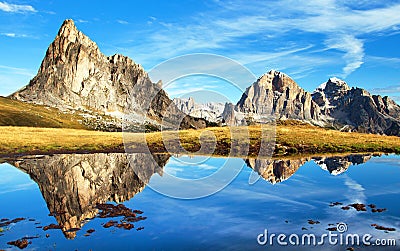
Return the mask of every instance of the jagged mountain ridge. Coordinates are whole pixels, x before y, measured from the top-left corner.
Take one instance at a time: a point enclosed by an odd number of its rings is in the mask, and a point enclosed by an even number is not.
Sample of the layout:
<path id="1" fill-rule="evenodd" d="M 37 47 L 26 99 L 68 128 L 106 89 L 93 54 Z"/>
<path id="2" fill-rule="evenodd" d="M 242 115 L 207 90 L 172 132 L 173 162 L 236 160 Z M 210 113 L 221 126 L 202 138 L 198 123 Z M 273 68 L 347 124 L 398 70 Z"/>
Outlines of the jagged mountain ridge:
<path id="1" fill-rule="evenodd" d="M 181 128 L 202 128 L 206 126 L 204 119 L 209 119 L 213 122 L 219 122 L 236 125 L 245 125 L 255 122 L 263 122 L 270 120 L 279 120 L 292 119 L 304 121 L 321 126 L 325 126 L 348 131 L 355 131 L 400 136 L 400 106 L 389 98 L 371 94 L 361 88 L 350 88 L 344 81 L 333 78 L 311 94 L 300 87 L 286 74 L 273 70 L 263 75 L 245 91 L 236 105 L 227 103 L 222 110 L 222 104 L 211 104 L 206 108 L 188 110 L 182 112 L 163 90 L 161 82 L 153 83 L 142 67 L 127 57 L 121 55 L 105 56 L 94 42 L 76 28 L 73 20 L 66 20 L 48 49 L 37 74 L 27 86 L 11 95 L 10 98 L 70 111 L 82 116 L 82 121 L 92 129 L 109 130 L 121 130 L 122 118 L 129 114 L 130 121 L 140 125 L 147 124 L 156 125 L 150 128 L 159 128 L 162 121 L 169 129 L 177 126 Z"/>
<path id="2" fill-rule="evenodd" d="M 214 122 L 218 122 L 222 120 L 222 114 L 224 110 L 225 105 L 224 103 L 216 102 L 209 102 L 204 104 L 200 104 L 196 103 L 194 99 L 190 97 L 186 99 L 184 98 L 174 98 L 173 101 L 176 106 L 183 112 L 193 117 L 196 117 L 206 119 L 207 121 Z"/>
<path id="3" fill-rule="evenodd" d="M 373 95 L 361 88 L 350 88 L 345 81 L 335 78 L 330 78 L 327 82 L 320 86 L 312 93 L 310 93 L 299 87 L 297 83 L 285 74 L 277 71 L 272 70 L 262 76 L 254 83 L 248 87 L 236 105 L 226 102 L 223 112 L 215 115 L 222 123 L 237 125 L 244 125 L 254 122 L 264 122 L 270 120 L 284 120 L 288 119 L 304 121 L 319 126 L 334 128 L 340 130 L 400 136 L 400 106 L 388 97 L 382 97 L 379 95 Z M 189 115 L 198 116 L 198 114 L 194 114 L 188 111 Z"/>
<path id="4" fill-rule="evenodd" d="M 164 120 L 164 122 L 174 124 L 183 120 L 182 128 L 199 127 L 205 127 L 205 122 L 184 116 L 172 102 L 166 93 L 161 87 L 161 82 L 153 83 L 141 65 L 137 64 L 129 58 L 118 54 L 108 57 L 101 53 L 95 42 L 78 30 L 72 20 L 66 20 L 62 25 L 55 39 L 50 45 L 39 69 L 37 74 L 27 86 L 11 95 L 11 98 L 27 102 L 54 107 L 63 110 L 68 110 L 109 115 L 121 119 L 127 114 L 132 121 L 145 122 L 157 124 Z"/>
<path id="5" fill-rule="evenodd" d="M 330 78 L 324 85 L 318 88 L 312 95 L 314 100 L 319 106 L 322 113 L 333 126 L 338 127 L 342 127 L 344 130 L 400 136 L 400 106 L 388 97 L 383 97 L 379 95 L 373 95 L 361 88 L 350 88 L 345 81 L 335 78 Z"/>
<path id="6" fill-rule="evenodd" d="M 318 107 L 312 100 L 312 95 L 297 85 L 297 83 L 285 74 L 277 71 L 272 70 L 263 75 L 254 83 L 249 87 L 246 90 L 236 105 L 236 109 L 240 112 L 248 114 L 263 115 L 272 116 L 270 115 L 275 115 L 277 119 L 284 119 L 313 120 L 318 121 L 320 112 Z"/>

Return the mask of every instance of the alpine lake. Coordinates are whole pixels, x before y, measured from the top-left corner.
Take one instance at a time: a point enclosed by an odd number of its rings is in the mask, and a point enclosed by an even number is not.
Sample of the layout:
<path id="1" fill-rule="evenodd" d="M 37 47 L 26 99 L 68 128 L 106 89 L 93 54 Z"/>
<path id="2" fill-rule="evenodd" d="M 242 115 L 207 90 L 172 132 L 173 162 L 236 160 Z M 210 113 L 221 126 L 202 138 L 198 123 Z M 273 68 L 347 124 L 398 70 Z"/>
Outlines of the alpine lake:
<path id="1" fill-rule="evenodd" d="M 286 159 L 252 159 L 197 156 L 176 156 L 139 153 L 135 154 L 115 153 L 95 153 L 91 154 L 65 154 L 25 156 L 4 159 L 0 165 L 0 250 L 84 250 L 400 250 L 400 156 L 392 155 L 352 154 L 348 155 L 316 157 L 293 157 Z M 346 234 L 360 235 L 360 243 L 341 243 L 340 238 L 346 238 Z M 317 238 L 315 243 L 301 244 L 303 235 L 313 235 Z M 329 234 L 337 237 L 337 243 L 330 243 L 328 237 L 322 242 L 319 237 Z M 375 240 L 383 240 L 392 245 L 377 246 Z M 363 235 L 370 235 L 369 244 L 362 243 Z M 285 235 L 286 239 L 282 238 L 278 241 L 278 235 Z"/>

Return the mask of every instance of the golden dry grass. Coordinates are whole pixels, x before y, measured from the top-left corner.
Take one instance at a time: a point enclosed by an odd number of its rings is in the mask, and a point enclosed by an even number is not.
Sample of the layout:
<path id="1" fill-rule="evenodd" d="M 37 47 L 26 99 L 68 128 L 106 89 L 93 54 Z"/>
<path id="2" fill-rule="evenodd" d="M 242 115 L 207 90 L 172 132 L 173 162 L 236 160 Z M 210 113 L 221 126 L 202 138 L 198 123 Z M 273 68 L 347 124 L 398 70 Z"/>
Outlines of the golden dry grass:
<path id="1" fill-rule="evenodd" d="M 392 136 L 384 136 L 372 134 L 342 132 L 334 130 L 315 127 L 308 125 L 293 125 L 289 126 L 277 126 L 277 141 L 280 145 L 295 149 L 300 152 L 302 151 L 307 152 L 372 152 L 376 151 L 383 152 L 400 152 L 400 137 Z"/>
<path id="2" fill-rule="evenodd" d="M 77 121 L 83 118 L 72 114 L 64 113 L 57 109 L 39 105 L 31 104 L 3 97 L 0 97 L 0 126 L 24 126 L 35 127 L 58 128 L 64 128 L 85 129 L 86 127 L 81 124 Z"/>
<path id="3" fill-rule="evenodd" d="M 165 145 L 169 145 L 168 150 L 178 154 L 180 150 L 177 144 L 187 150 L 194 152 L 200 151 L 210 153 L 206 150 L 213 149 L 212 153 L 216 155 L 227 155 L 233 151 L 240 156 L 242 146 L 250 149 L 249 156 L 257 156 L 262 139 L 270 138 L 266 142 L 276 137 L 275 155 L 336 153 L 353 152 L 400 152 L 400 137 L 355 133 L 348 133 L 325 129 L 304 124 L 294 124 L 292 125 L 278 125 L 275 132 L 272 127 L 251 126 L 247 127 L 218 127 L 199 130 L 184 130 L 177 132 L 159 132 L 143 134 L 125 134 L 124 142 L 129 143 L 133 151 L 148 147 L 154 152 L 166 152 Z M 124 151 L 122 133 L 116 133 L 69 129 L 20 127 L 2 126 L 0 130 L 0 154 L 31 153 L 71 152 L 92 151 Z M 201 148 L 201 144 L 206 147 Z"/>
<path id="4" fill-rule="evenodd" d="M 4 154 L 34 152 L 67 152 L 72 151 L 96 151 L 109 150 L 121 148 L 122 144 L 122 138 L 121 133 L 102 132 L 76 129 L 44 128 L 22 127 L 2 126 L 0 129 L 0 153 Z"/>

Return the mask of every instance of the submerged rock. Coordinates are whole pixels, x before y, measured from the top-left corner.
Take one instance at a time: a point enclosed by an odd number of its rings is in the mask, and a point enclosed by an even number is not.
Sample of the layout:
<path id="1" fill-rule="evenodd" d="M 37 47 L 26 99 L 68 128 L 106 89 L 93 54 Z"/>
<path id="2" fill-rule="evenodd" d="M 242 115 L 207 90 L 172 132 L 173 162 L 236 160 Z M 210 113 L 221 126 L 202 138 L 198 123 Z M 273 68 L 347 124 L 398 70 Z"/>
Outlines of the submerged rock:
<path id="1" fill-rule="evenodd" d="M 358 211 L 367 211 L 366 206 L 365 204 L 359 203 L 353 203 L 355 204 L 351 204 L 348 206 L 352 207 Z"/>
<path id="2" fill-rule="evenodd" d="M 375 229 L 385 231 L 396 231 L 396 230 L 395 228 L 387 227 L 382 226 L 377 224 L 371 224 L 371 227 L 372 225 Z"/>
<path id="3" fill-rule="evenodd" d="M 15 246 L 21 249 L 23 249 L 27 247 L 31 242 L 30 242 L 26 239 L 19 239 L 19 240 L 7 242 L 8 246 L 9 245 Z"/>
<path id="4" fill-rule="evenodd" d="M 44 226 L 43 229 L 45 231 L 52 229 L 62 229 L 63 227 L 57 224 L 49 224 L 51 225 Z"/>

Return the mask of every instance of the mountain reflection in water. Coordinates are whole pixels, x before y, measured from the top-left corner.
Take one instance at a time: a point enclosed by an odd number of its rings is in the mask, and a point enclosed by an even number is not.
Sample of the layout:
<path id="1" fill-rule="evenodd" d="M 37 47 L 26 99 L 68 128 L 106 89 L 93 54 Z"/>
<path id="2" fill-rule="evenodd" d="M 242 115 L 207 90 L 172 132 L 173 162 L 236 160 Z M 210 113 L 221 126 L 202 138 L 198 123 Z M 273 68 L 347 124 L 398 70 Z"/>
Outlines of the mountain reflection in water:
<path id="1" fill-rule="evenodd" d="M 73 239 L 77 234 L 68 230 L 82 228 L 86 219 L 94 218 L 98 212 L 96 205 L 110 201 L 120 203 L 130 199 L 136 194 L 142 191 L 152 176 L 155 172 L 162 174 L 162 170 L 158 166 L 165 164 L 170 156 L 164 155 L 154 155 L 140 153 L 127 155 L 123 153 L 96 153 L 94 154 L 63 154 L 59 155 L 45 156 L 38 158 L 26 158 L 10 162 L 9 163 L 29 174 L 32 180 L 37 183 L 44 199 L 50 212 L 56 219 L 58 223 L 61 227 L 66 238 Z M 140 180 L 135 172 L 136 168 L 130 168 L 135 165 L 140 167 Z M 157 163 L 152 159 L 157 159 Z"/>
<path id="2" fill-rule="evenodd" d="M 8 163 L 27 173 L 38 185 L 49 210 L 61 227 L 66 238 L 71 239 L 76 238 L 76 232 L 70 230 L 81 229 L 87 221 L 96 217 L 99 212 L 96 205 L 109 202 L 121 203 L 130 199 L 143 190 L 150 180 L 153 174 L 157 173 L 162 176 L 164 167 L 168 161 L 171 155 L 156 155 L 141 153 L 130 154 L 120 153 L 96 153 L 94 154 L 63 154 L 47 156 L 32 156 L 10 161 Z M 366 154 L 354 154 L 349 156 L 331 157 L 305 157 L 297 159 L 276 160 L 272 159 L 244 159 L 245 163 L 267 181 L 274 184 L 287 180 L 305 163 L 312 160 L 322 168 L 335 175 L 345 172 L 351 164 L 360 164 L 369 160 L 372 155 Z"/>
<path id="3" fill-rule="evenodd" d="M 352 165 L 356 165 L 364 163 L 371 159 L 372 154 L 353 154 L 351 155 L 343 156 L 321 157 L 305 157 L 297 159 L 283 159 L 285 160 L 277 159 L 245 159 L 247 166 L 251 168 L 261 176 L 265 180 L 273 184 L 279 183 L 284 181 L 288 179 L 302 166 L 309 161 L 312 160 L 319 166 L 324 170 L 330 171 L 328 172 L 333 175 L 337 175 L 342 173 L 346 171 Z"/>

